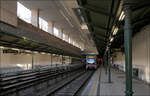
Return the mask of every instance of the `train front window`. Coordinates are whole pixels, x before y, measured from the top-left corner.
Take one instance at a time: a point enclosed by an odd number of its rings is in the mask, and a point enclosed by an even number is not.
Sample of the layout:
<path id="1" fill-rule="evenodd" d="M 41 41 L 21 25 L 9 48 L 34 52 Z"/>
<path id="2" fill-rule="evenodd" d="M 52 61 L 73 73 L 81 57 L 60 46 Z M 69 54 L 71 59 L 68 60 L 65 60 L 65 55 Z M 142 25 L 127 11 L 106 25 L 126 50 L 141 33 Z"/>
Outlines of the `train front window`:
<path id="1" fill-rule="evenodd" d="M 87 63 L 94 63 L 94 59 L 89 59 L 88 58 Z"/>

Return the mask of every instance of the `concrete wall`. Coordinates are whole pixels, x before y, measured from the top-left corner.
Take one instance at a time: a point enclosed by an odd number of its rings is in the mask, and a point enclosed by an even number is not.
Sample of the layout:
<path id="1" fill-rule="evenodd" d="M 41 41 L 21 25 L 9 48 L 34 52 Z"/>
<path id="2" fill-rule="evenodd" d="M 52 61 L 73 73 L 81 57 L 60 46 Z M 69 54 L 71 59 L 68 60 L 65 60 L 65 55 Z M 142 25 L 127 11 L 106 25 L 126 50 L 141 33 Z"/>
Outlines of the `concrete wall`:
<path id="1" fill-rule="evenodd" d="M 17 26 L 17 0 L 0 0 L 0 21 L 3 21 L 12 25 Z"/>
<path id="2" fill-rule="evenodd" d="M 143 27 L 139 33 L 138 33 L 134 36 L 132 41 L 133 45 L 133 68 L 138 68 L 139 70 L 139 78 L 150 83 L 150 25 L 146 25 L 148 26 Z M 114 64 L 117 64 L 122 66 L 125 67 L 125 58 L 124 53 L 119 52 L 114 54 L 116 54 L 116 56 L 117 57 L 113 58 Z"/>
<path id="3" fill-rule="evenodd" d="M 3 52 L 1 48 L 0 49 L 0 71 L 3 72 L 8 72 L 12 71 L 21 70 L 31 69 L 32 67 L 32 55 L 30 54 L 20 54 L 6 53 L 8 54 L 4 53 Z M 45 66 L 49 65 L 49 66 L 58 64 L 57 65 L 59 65 L 59 64 L 62 65 L 62 56 L 61 55 L 57 55 L 53 54 L 52 57 L 52 65 L 51 62 L 51 54 L 45 54 L 35 53 L 34 56 L 34 66 L 37 67 Z M 64 56 L 64 62 L 63 64 L 69 64 L 70 60 L 68 56 Z"/>
<path id="4" fill-rule="evenodd" d="M 1 53 L 1 57 L 0 61 L 1 63 L 1 67 L 3 70 L 8 69 L 14 69 L 15 71 L 15 68 L 27 69 L 31 69 L 32 67 L 32 55 L 30 54 L 15 54 L 17 55 L 13 54 L 5 54 Z M 34 65 L 36 66 L 40 66 L 51 65 L 51 60 L 50 55 L 44 54 L 35 54 L 34 57 Z"/>
<path id="5" fill-rule="evenodd" d="M 117 56 L 113 58 L 113 63 L 119 65 L 119 69 L 125 71 L 125 54 L 121 52 L 117 52 L 113 55 Z"/>

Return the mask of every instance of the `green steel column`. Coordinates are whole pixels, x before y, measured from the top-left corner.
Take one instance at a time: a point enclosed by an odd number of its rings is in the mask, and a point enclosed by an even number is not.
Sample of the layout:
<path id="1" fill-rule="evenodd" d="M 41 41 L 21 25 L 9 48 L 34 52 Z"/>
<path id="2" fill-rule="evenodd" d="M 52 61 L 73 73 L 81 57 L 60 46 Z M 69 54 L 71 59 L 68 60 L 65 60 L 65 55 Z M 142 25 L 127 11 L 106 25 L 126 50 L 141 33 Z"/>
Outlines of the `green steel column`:
<path id="1" fill-rule="evenodd" d="M 32 50 L 32 69 L 34 69 L 34 52 Z"/>
<path id="2" fill-rule="evenodd" d="M 124 38 L 125 54 L 125 61 L 126 77 L 126 92 L 125 90 L 126 96 L 131 96 L 133 95 L 132 84 L 132 32 L 131 17 L 131 10 L 128 0 L 125 0 L 123 8 L 124 8 L 125 18 L 124 34 Z"/>
<path id="3" fill-rule="evenodd" d="M 108 83 L 111 83 L 111 71 L 110 58 L 110 48 L 108 51 Z"/>
<path id="4" fill-rule="evenodd" d="M 105 66 L 105 72 L 107 75 L 107 54 L 106 52 L 105 59 L 105 64 L 104 62 Z"/>
<path id="5" fill-rule="evenodd" d="M 0 74 L 2 71 L 1 72 L 2 65 L 2 58 L 3 50 L 4 49 L 0 48 Z"/>

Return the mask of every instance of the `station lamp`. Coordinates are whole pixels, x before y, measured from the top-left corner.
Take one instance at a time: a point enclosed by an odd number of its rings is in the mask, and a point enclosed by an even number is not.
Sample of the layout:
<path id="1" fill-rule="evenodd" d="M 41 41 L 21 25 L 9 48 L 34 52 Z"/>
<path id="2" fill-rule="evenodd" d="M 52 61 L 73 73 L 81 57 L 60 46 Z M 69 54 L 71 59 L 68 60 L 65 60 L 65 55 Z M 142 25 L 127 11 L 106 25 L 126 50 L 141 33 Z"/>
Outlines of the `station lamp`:
<path id="1" fill-rule="evenodd" d="M 41 54 L 47 54 L 45 52 L 41 52 Z"/>
<path id="2" fill-rule="evenodd" d="M 48 55 L 51 55 L 49 52 Z"/>
<path id="3" fill-rule="evenodd" d="M 24 51 L 30 53 L 32 51 L 28 50 L 26 50 Z"/>
<path id="4" fill-rule="evenodd" d="M 113 30 L 113 35 L 116 35 L 118 31 L 118 27 L 115 27 L 114 32 Z"/>
<path id="5" fill-rule="evenodd" d="M 11 48 L 11 50 L 14 50 L 19 51 L 20 49 L 15 48 Z"/>
<path id="6" fill-rule="evenodd" d="M 34 51 L 34 53 L 39 53 L 36 51 Z"/>
<path id="7" fill-rule="evenodd" d="M 0 49 L 4 49 L 6 47 L 0 46 Z"/>
<path id="8" fill-rule="evenodd" d="M 111 37 L 110 40 L 111 43 L 114 39 L 114 37 Z"/>
<path id="9" fill-rule="evenodd" d="M 125 17 L 124 11 L 122 11 L 120 17 L 119 16 L 119 21 L 122 21 Z"/>

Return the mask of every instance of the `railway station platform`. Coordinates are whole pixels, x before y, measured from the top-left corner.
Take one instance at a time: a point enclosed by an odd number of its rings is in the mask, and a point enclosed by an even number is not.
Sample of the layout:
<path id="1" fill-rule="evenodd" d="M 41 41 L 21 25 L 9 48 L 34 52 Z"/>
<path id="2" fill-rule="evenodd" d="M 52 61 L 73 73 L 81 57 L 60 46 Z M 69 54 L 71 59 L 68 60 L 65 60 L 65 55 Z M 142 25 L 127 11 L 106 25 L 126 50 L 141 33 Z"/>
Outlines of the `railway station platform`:
<path id="1" fill-rule="evenodd" d="M 81 96 L 150 96 L 150 29 L 150 0 L 0 0 L 0 96 Z M 96 70 L 88 70 L 94 67 L 96 69 L 100 64 L 104 65 Z M 107 69 L 111 75 L 104 69 Z M 113 67 L 117 67 L 114 70 Z"/>
<path id="2" fill-rule="evenodd" d="M 108 82 L 108 74 L 106 74 L 106 72 L 104 68 L 101 68 L 97 69 L 89 81 L 87 85 L 86 85 L 81 93 L 81 96 L 125 96 L 125 73 L 117 69 L 112 69 L 111 72 L 111 78 L 112 76 L 111 81 L 113 82 L 109 83 Z M 133 89 L 134 93 L 133 96 L 150 96 L 150 85 L 149 85 L 143 81 L 137 79 L 133 79 Z"/>

